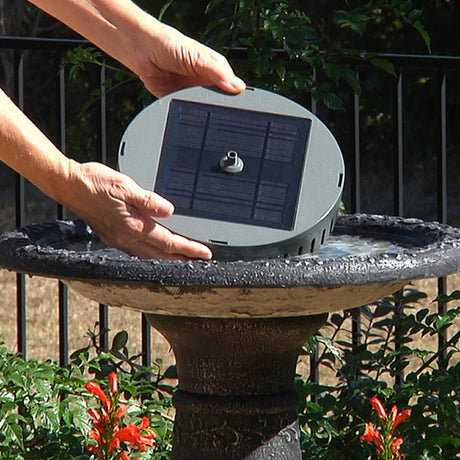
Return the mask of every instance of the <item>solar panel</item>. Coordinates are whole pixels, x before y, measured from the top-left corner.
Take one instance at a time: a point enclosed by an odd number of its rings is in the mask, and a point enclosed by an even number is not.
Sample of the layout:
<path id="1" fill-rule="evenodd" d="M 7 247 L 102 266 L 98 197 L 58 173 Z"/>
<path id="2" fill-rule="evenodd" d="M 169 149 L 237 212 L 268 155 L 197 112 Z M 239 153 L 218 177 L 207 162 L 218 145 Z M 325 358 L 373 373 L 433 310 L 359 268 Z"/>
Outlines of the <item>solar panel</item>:
<path id="1" fill-rule="evenodd" d="M 175 204 L 176 214 L 290 230 L 294 228 L 295 215 L 311 120 L 295 117 L 212 105 L 179 100 L 171 100 L 155 187 L 155 191 Z M 244 166 L 236 173 L 228 173 L 221 163 L 229 152 L 235 152 Z"/>
<path id="2" fill-rule="evenodd" d="M 194 87 L 182 90 L 159 99 L 139 113 L 124 132 L 119 149 L 119 169 L 134 179 L 143 187 L 156 192 L 175 204 L 175 214 L 159 222 L 174 232 L 204 243 L 211 247 L 215 258 L 231 260 L 241 258 L 280 257 L 315 252 L 332 230 L 340 203 L 344 182 L 344 165 L 339 146 L 328 129 L 312 112 L 284 97 L 261 89 L 249 88 L 239 95 L 230 95 L 213 88 Z"/>

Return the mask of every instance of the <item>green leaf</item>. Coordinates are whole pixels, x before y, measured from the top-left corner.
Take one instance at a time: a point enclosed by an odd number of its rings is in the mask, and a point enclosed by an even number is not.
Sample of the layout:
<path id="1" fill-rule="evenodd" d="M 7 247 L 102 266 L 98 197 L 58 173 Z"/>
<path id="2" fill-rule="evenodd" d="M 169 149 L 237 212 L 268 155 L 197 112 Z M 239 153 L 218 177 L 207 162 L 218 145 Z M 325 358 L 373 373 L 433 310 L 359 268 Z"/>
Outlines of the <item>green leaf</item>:
<path id="1" fill-rule="evenodd" d="M 114 337 L 112 343 L 111 351 L 113 352 L 122 350 L 126 345 L 128 341 L 128 333 L 126 330 L 122 330 L 117 333 Z"/>
<path id="2" fill-rule="evenodd" d="M 26 386 L 26 382 L 24 377 L 21 373 L 17 372 L 13 372 L 9 377 L 9 380 L 13 383 L 22 388 L 25 388 Z"/>
<path id="3" fill-rule="evenodd" d="M 370 61 L 374 66 L 381 69 L 390 74 L 394 76 L 396 76 L 396 72 L 394 66 L 389 60 L 380 58 L 374 58 L 370 59 Z"/>
<path id="4" fill-rule="evenodd" d="M 5 420 L 5 422 L 2 427 L 2 431 L 9 443 L 14 443 L 18 445 L 22 449 L 24 449 L 23 440 L 23 433 L 22 428 L 18 422 L 22 421 L 25 422 L 24 418 L 17 414 L 13 413 L 8 415 Z"/>
<path id="5" fill-rule="evenodd" d="M 168 9 L 172 4 L 174 1 L 175 0 L 170 0 L 163 4 L 163 5 L 159 13 L 158 18 L 159 21 L 162 21 L 165 14 Z"/>
<path id="6" fill-rule="evenodd" d="M 277 59 L 272 62 L 272 67 L 276 72 L 280 79 L 280 80 L 284 81 L 286 74 L 286 69 L 281 59 Z"/>
<path id="7" fill-rule="evenodd" d="M 70 357 L 71 360 L 76 360 L 74 359 L 80 358 L 80 355 L 84 355 L 85 359 L 87 359 L 87 354 L 89 350 L 89 347 L 86 347 L 78 349 L 71 354 Z"/>
<path id="8" fill-rule="evenodd" d="M 343 10 L 338 10 L 334 11 L 334 20 L 337 25 L 341 28 L 348 28 L 358 33 L 362 37 L 364 33 L 366 26 L 370 19 L 370 15 L 361 9 L 357 8 L 349 11 Z"/>
<path id="9" fill-rule="evenodd" d="M 427 48 L 429 53 L 431 54 L 431 39 L 428 33 L 423 25 L 420 21 L 417 21 L 409 23 L 415 28 L 422 38 Z"/>
<path id="10" fill-rule="evenodd" d="M 384 317 L 394 312 L 394 306 L 381 303 L 382 304 L 378 304 L 377 308 L 375 309 L 373 317 L 375 318 L 379 318 Z"/>
<path id="11" fill-rule="evenodd" d="M 322 101 L 327 108 L 334 110 L 343 110 L 344 108 L 343 102 L 341 98 L 339 96 L 332 92 L 314 92 L 314 96 L 316 100 Z"/>
<path id="12" fill-rule="evenodd" d="M 170 365 L 166 370 L 163 375 L 163 378 L 170 379 L 176 379 L 177 377 L 177 366 L 175 365 Z"/>
<path id="13" fill-rule="evenodd" d="M 209 1 L 208 2 L 205 10 L 205 14 L 207 14 L 211 12 L 214 9 L 225 1 L 226 0 L 211 0 Z"/>
<path id="14" fill-rule="evenodd" d="M 330 318 L 330 320 L 329 321 L 337 327 L 340 327 L 343 323 L 345 320 L 344 316 L 340 314 L 334 313 Z"/>
<path id="15" fill-rule="evenodd" d="M 460 290 L 455 290 L 449 295 L 442 294 L 437 297 L 436 300 L 443 306 L 450 302 L 454 300 L 460 300 Z"/>
<path id="16" fill-rule="evenodd" d="M 419 322 L 423 321 L 423 320 L 429 312 L 429 309 L 425 308 L 420 310 L 416 313 L 416 317 Z"/>

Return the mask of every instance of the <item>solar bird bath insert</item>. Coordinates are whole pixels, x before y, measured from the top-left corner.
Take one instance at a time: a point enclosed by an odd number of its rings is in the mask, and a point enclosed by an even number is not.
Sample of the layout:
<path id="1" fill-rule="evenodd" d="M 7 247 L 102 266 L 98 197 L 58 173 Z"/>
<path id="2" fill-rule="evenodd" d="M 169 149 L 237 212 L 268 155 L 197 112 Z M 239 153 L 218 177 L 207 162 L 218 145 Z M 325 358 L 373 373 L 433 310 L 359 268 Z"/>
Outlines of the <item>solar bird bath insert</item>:
<path id="1" fill-rule="evenodd" d="M 296 393 L 293 389 L 298 353 L 304 341 L 321 327 L 330 312 L 370 303 L 401 288 L 411 280 L 460 272 L 460 230 L 419 220 L 367 215 L 337 216 L 344 179 L 343 164 L 338 146 L 327 129 L 314 115 L 290 101 L 267 92 L 252 89 L 238 96 L 227 96 L 210 89 L 194 88 L 163 98 L 139 114 L 126 131 L 120 145 L 120 169 L 135 178 L 142 186 L 155 190 L 175 202 L 177 214 L 166 220 L 168 228 L 210 245 L 216 257 L 213 261 L 142 260 L 108 247 L 80 220 L 32 225 L 4 234 L 0 240 L 0 267 L 36 275 L 59 278 L 80 293 L 99 302 L 145 312 L 151 325 L 170 341 L 176 357 L 179 385 L 174 398 L 176 410 L 172 459 L 180 460 L 281 459 L 301 459 Z"/>

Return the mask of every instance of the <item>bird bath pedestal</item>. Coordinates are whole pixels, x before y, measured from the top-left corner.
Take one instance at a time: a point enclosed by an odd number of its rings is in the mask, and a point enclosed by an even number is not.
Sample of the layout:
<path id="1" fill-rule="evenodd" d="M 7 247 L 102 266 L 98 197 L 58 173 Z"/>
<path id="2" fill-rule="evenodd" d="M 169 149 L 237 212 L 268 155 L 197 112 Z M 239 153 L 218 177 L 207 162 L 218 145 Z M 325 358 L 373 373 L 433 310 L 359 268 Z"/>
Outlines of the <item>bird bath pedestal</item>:
<path id="1" fill-rule="evenodd" d="M 164 334 L 173 347 L 178 368 L 179 386 L 174 398 L 176 413 L 173 450 L 173 460 L 301 459 L 300 434 L 297 417 L 297 397 L 293 390 L 298 351 L 307 338 L 317 331 L 326 320 L 327 313 L 372 302 L 401 288 L 410 280 L 441 276 L 460 271 L 460 230 L 434 223 L 425 223 L 417 220 L 364 215 L 339 216 L 334 234 L 315 256 L 294 258 L 228 262 L 141 260 L 105 247 L 81 221 L 58 222 L 29 226 L 3 235 L 0 241 L 0 267 L 34 275 L 58 278 L 87 297 L 112 306 L 121 306 L 145 312 L 151 325 Z"/>

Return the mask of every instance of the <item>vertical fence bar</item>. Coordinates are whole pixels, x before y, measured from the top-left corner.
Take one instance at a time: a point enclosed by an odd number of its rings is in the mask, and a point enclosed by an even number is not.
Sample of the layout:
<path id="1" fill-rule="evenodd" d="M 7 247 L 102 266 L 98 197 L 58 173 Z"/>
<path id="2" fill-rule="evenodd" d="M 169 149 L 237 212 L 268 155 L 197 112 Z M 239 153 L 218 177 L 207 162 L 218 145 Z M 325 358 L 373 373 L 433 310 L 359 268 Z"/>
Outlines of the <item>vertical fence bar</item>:
<path id="1" fill-rule="evenodd" d="M 361 162 L 360 139 L 360 98 L 357 93 L 353 92 L 353 105 L 352 129 L 353 135 L 353 166 L 351 172 L 351 212 L 354 213 L 360 212 L 361 208 L 361 173 L 360 166 Z M 357 72 L 357 76 L 359 79 L 359 72 Z"/>
<path id="2" fill-rule="evenodd" d="M 59 314 L 59 362 L 61 366 L 66 366 L 69 361 L 69 346 L 68 325 L 69 321 L 68 308 L 68 288 L 62 281 L 58 281 Z"/>
<path id="3" fill-rule="evenodd" d="M 26 316 L 26 279 L 24 274 L 16 274 L 16 295 L 17 317 L 17 351 L 21 354 L 24 359 L 27 359 Z M 14 55 L 15 89 L 14 89 L 17 105 L 22 111 L 24 108 L 24 66 L 23 51 L 14 50 Z M 18 227 L 22 227 L 25 222 L 25 179 L 20 174 L 16 173 L 15 180 L 15 209 L 16 213 L 15 224 Z"/>
<path id="4" fill-rule="evenodd" d="M 313 114 L 316 114 L 317 112 L 317 100 L 313 97 L 315 96 L 311 95 L 311 105 L 310 109 Z M 317 78 L 317 74 L 316 69 L 313 69 L 312 76 L 312 78 L 315 82 Z"/>
<path id="5" fill-rule="evenodd" d="M 404 139 L 403 116 L 403 73 L 401 69 L 397 70 L 397 79 L 394 102 L 395 106 L 395 124 L 394 133 L 395 137 L 394 164 L 394 210 L 396 216 L 404 216 L 404 162 L 403 158 L 404 152 Z M 398 301 L 395 305 L 394 319 L 396 323 L 403 313 L 401 304 Z M 395 384 L 400 385 L 403 379 L 403 375 L 399 373 L 395 375 Z M 401 345 L 400 341 L 395 340 L 395 349 L 396 353 L 400 349 Z M 398 332 L 395 326 L 395 334 L 398 338 Z"/>
<path id="6" fill-rule="evenodd" d="M 404 191 L 403 182 L 404 184 L 403 163 L 404 137 L 403 130 L 403 74 L 401 70 L 398 70 L 396 87 L 395 90 L 395 135 L 394 168 L 394 211 L 396 216 L 403 216 L 404 212 Z"/>
<path id="7" fill-rule="evenodd" d="M 361 171 L 360 166 L 361 162 L 360 139 L 360 96 L 355 92 L 352 93 L 352 107 L 353 112 L 352 121 L 353 143 L 353 164 L 351 170 L 351 213 L 359 213 L 361 209 Z M 360 310 L 357 308 L 350 310 L 352 325 L 352 346 L 353 352 L 357 352 L 360 345 L 361 335 L 361 317 Z M 357 78 L 359 78 L 359 72 L 357 72 Z"/>
<path id="8" fill-rule="evenodd" d="M 107 140 L 106 95 L 105 87 L 106 79 L 106 68 L 103 64 L 100 70 L 100 80 L 99 84 L 101 93 L 100 104 L 99 129 L 100 147 L 100 160 L 103 164 L 107 164 Z M 109 310 L 107 305 L 99 304 L 99 314 L 100 346 L 102 350 L 107 351 L 109 350 Z"/>
<path id="9" fill-rule="evenodd" d="M 439 104 L 438 108 L 439 112 L 439 151 L 437 161 L 437 178 L 438 182 L 437 186 L 438 202 L 437 210 L 438 212 L 437 218 L 440 223 L 447 223 L 447 100 L 446 96 L 447 88 L 447 77 L 444 71 L 438 77 Z M 447 293 L 447 280 L 445 276 L 438 279 L 438 295 Z M 438 335 L 438 350 L 444 346 L 446 339 L 446 334 Z M 438 312 L 444 315 L 447 311 L 447 306 L 438 303 Z"/>
<path id="10" fill-rule="evenodd" d="M 447 78 L 445 73 L 442 73 L 439 77 L 439 128 L 440 133 L 439 138 L 438 172 L 438 214 L 437 218 L 440 223 L 447 223 L 447 115 L 446 94 Z"/>
<path id="11" fill-rule="evenodd" d="M 67 365 L 69 361 L 69 345 L 68 324 L 69 320 L 68 309 L 68 288 L 62 281 L 58 281 L 58 296 L 59 318 L 59 361 L 61 366 Z M 65 83 L 65 68 L 61 67 L 58 74 L 57 97 L 56 106 L 57 104 L 57 124 L 59 140 L 59 147 L 62 152 L 66 154 L 66 107 L 65 94 L 66 90 Z M 66 219 L 66 210 L 61 204 L 57 204 L 57 219 Z M 59 53 L 56 60 L 57 68 L 61 65 L 61 56 Z"/>
<path id="12" fill-rule="evenodd" d="M 310 358 L 310 381 L 318 383 L 319 381 L 319 368 L 318 364 L 319 356 L 318 344 Z M 310 109 L 313 114 L 317 114 L 318 103 L 312 94 L 311 99 L 311 109 Z M 313 69 L 312 77 L 315 82 L 317 78 L 317 74 L 316 69 Z M 313 402 L 316 397 L 312 396 L 311 398 Z"/>
<path id="13" fill-rule="evenodd" d="M 151 367 L 151 328 L 149 323 L 146 318 L 146 316 L 143 312 L 141 318 L 142 340 L 142 365 L 145 367 Z"/>

